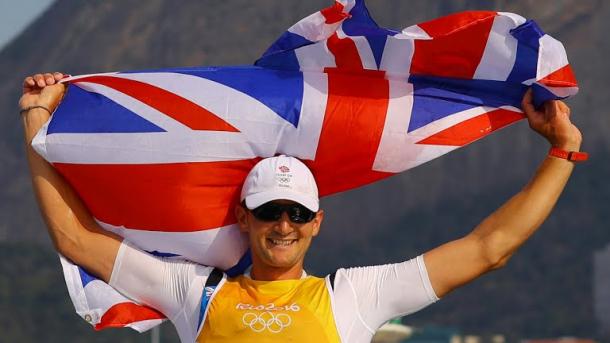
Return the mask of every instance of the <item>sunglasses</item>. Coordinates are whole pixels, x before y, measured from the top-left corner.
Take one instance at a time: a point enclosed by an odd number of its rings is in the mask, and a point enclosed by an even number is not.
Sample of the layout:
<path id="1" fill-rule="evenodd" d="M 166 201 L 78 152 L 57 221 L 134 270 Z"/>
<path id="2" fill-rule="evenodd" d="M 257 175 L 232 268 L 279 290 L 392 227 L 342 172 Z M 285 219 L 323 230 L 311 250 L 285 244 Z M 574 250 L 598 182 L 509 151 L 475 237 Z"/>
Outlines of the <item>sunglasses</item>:
<path id="1" fill-rule="evenodd" d="M 278 221 L 285 211 L 288 215 L 289 219 L 294 223 L 302 224 L 312 221 L 315 217 L 316 213 L 297 203 L 289 204 L 280 204 L 272 202 L 268 202 L 254 209 L 250 210 L 254 217 L 262 221 L 269 222 Z"/>

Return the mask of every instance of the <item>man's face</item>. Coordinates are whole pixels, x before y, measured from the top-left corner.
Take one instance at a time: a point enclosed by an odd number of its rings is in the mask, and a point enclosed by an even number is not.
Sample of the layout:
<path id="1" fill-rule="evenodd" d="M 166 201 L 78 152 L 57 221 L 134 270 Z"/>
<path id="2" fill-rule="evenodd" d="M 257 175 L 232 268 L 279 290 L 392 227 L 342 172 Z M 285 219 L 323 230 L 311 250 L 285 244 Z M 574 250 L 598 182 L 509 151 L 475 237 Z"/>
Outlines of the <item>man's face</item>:
<path id="1" fill-rule="evenodd" d="M 279 220 L 270 222 L 257 219 L 249 210 L 239 205 L 236 212 L 241 231 L 247 233 L 249 237 L 253 261 L 253 264 L 260 268 L 280 268 L 284 269 L 299 266 L 302 268 L 304 258 L 313 237 L 317 236 L 323 217 L 323 211 L 319 210 L 314 219 L 307 223 L 295 223 L 290 220 L 287 213 L 285 211 Z M 281 204 L 294 204 L 294 202 L 287 200 L 275 200 L 274 202 Z"/>

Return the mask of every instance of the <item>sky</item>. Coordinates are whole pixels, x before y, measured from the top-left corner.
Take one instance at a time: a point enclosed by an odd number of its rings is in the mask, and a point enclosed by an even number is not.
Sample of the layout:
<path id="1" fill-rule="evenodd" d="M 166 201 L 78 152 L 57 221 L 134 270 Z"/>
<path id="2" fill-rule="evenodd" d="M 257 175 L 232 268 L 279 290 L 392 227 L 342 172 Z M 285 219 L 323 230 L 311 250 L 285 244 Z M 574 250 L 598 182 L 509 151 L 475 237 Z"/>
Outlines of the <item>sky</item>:
<path id="1" fill-rule="evenodd" d="M 0 49 L 1 49 L 21 32 L 35 19 L 55 1 L 53 0 L 0 0 Z"/>

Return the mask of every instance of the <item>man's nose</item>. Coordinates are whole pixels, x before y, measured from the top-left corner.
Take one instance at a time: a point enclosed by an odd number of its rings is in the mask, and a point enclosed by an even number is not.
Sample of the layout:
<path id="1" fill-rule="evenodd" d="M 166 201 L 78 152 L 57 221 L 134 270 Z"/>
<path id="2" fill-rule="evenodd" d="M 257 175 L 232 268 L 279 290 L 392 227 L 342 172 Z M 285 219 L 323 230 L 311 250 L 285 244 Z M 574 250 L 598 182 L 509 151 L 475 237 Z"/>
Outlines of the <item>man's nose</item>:
<path id="1" fill-rule="evenodd" d="M 292 224 L 286 212 L 283 212 L 281 216 L 277 222 L 277 224 L 275 227 L 277 232 L 283 235 L 287 235 L 293 231 Z"/>

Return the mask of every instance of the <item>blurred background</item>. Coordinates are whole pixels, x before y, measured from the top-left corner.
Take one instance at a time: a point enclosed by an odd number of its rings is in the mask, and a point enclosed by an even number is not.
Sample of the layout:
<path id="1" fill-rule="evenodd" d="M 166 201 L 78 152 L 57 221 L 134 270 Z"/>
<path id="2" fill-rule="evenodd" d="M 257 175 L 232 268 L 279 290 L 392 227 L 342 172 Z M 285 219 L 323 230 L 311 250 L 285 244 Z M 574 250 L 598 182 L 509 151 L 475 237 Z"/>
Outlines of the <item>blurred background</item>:
<path id="1" fill-rule="evenodd" d="M 41 71 L 61 71 L 72 74 L 180 66 L 251 64 L 284 30 L 300 19 L 332 3 L 328 0 L 307 0 L 148 1 L 0 0 L 0 221 L 0 342 L 150 342 L 150 334 L 138 334 L 127 329 L 96 332 L 75 314 L 66 289 L 59 264 L 35 204 L 26 167 L 17 103 L 23 77 Z M 541 340 L 568 336 L 610 343 L 610 163 L 609 66 L 610 46 L 607 33 L 610 28 L 610 2 L 599 0 L 455 0 L 374 0 L 367 3 L 372 16 L 382 26 L 398 29 L 457 11 L 479 9 L 509 11 L 536 20 L 545 31 L 564 43 L 582 91 L 569 101 L 573 120 L 585 135 L 583 149 L 591 154 L 590 162 L 579 165 L 554 212 L 541 229 L 505 267 L 453 293 L 427 309 L 397 321 L 415 330 L 410 342 L 552 342 Z M 322 276 L 340 267 L 400 262 L 466 233 L 525 184 L 547 152 L 548 145 L 522 121 L 498 133 L 410 171 L 375 184 L 324 199 L 322 205 L 326 212 L 325 224 L 307 259 L 309 272 Z M 179 342 L 172 326 L 165 324 L 161 330 L 161 342 Z"/>

